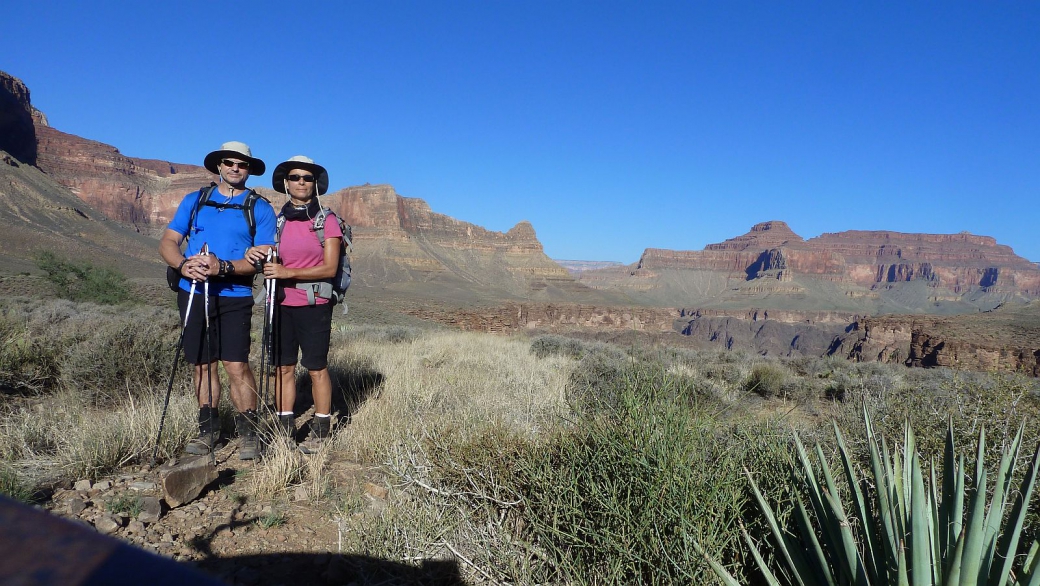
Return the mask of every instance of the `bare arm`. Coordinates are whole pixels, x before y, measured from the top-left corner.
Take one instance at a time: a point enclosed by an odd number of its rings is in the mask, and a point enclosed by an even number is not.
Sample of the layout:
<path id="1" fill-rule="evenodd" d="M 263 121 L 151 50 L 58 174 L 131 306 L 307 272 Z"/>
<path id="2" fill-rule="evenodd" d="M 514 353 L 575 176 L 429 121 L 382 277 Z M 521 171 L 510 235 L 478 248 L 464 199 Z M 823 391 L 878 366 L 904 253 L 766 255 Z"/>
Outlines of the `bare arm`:
<path id="1" fill-rule="evenodd" d="M 173 230 L 167 228 L 160 239 L 159 251 L 162 258 L 168 265 L 176 269 L 180 268 L 180 274 L 188 279 L 197 280 L 205 280 L 209 274 L 215 274 L 215 263 L 211 262 L 212 256 L 196 255 L 186 259 L 180 249 L 184 236 Z"/>

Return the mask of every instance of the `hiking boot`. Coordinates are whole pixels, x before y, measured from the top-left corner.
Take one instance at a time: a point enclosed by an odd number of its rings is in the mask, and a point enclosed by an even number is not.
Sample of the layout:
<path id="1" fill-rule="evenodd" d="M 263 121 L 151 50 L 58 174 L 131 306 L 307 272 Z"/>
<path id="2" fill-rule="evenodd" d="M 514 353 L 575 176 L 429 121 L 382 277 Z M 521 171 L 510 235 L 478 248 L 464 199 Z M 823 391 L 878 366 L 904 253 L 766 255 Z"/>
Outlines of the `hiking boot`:
<path id="1" fill-rule="evenodd" d="M 257 430 L 257 418 L 255 410 L 250 410 L 243 413 L 237 413 L 235 419 L 237 432 L 240 438 L 239 451 L 239 460 L 251 460 L 257 458 L 260 452 L 260 448 Z"/>
<path id="2" fill-rule="evenodd" d="M 290 438 L 294 438 L 296 433 L 295 418 L 294 414 L 287 414 L 285 415 L 278 415 L 278 430 L 286 436 Z"/>
<path id="3" fill-rule="evenodd" d="M 320 451 L 331 434 L 331 417 L 320 417 L 314 416 L 310 422 L 310 433 L 307 439 L 298 446 L 302 452 L 306 454 L 313 454 Z"/>
<path id="4" fill-rule="evenodd" d="M 220 422 L 217 408 L 207 407 L 200 407 L 198 418 L 199 426 L 199 435 L 188 443 L 185 449 L 186 452 L 193 455 L 207 455 L 218 448 L 220 444 Z"/>

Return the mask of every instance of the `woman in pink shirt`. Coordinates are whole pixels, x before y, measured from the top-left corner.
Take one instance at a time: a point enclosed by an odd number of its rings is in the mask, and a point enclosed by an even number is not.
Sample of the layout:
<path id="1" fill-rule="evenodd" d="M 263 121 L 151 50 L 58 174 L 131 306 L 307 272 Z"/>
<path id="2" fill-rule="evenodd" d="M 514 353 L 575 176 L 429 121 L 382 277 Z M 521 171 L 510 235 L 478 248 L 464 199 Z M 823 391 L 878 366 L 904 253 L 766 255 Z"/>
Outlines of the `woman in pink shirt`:
<path id="1" fill-rule="evenodd" d="M 328 171 L 306 156 L 295 156 L 275 167 L 272 179 L 274 189 L 287 195 L 288 199 L 280 213 L 277 241 L 277 260 L 264 266 L 264 277 L 277 279 L 284 296 L 276 306 L 273 351 L 278 380 L 275 391 L 275 401 L 281 426 L 291 434 L 295 434 L 294 406 L 296 398 L 295 372 L 298 355 L 302 353 L 301 363 L 310 373 L 314 403 L 314 416 L 311 421 L 309 437 L 299 447 L 305 453 L 316 453 L 331 434 L 331 379 L 327 370 L 332 318 L 331 281 L 337 271 L 343 235 L 335 215 L 319 206 L 318 197 L 328 192 Z M 315 229 L 315 220 L 324 221 L 324 243 Z"/>

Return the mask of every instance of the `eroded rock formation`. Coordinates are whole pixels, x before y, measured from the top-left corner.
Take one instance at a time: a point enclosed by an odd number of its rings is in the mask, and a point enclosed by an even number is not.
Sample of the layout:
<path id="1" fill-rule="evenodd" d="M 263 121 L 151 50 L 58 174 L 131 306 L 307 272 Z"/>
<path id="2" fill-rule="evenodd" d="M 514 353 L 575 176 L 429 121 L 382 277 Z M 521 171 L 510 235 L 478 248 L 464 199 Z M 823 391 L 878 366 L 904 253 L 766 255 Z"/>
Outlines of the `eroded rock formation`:
<path id="1" fill-rule="evenodd" d="M 400 196 L 391 185 L 363 185 L 344 189 L 326 196 L 325 203 L 349 222 L 354 228 L 356 256 L 362 270 L 358 271 L 362 283 L 378 284 L 431 281 L 459 286 L 482 287 L 525 297 L 542 293 L 587 290 L 576 283 L 569 273 L 546 256 L 531 224 L 524 220 L 505 233 L 493 231 L 434 212 L 424 200 Z"/>
<path id="2" fill-rule="evenodd" d="M 963 312 L 978 308 L 987 309 L 1009 299 L 1026 300 L 1040 296 L 1040 272 L 1035 264 L 1014 254 L 1010 247 L 998 244 L 993 237 L 968 234 L 914 234 L 885 231 L 852 231 L 829 233 L 804 241 L 782 221 L 757 223 L 747 234 L 694 251 L 646 249 L 637 264 L 625 268 L 583 272 L 579 280 L 593 287 L 631 292 L 653 302 L 688 306 L 708 301 L 720 307 L 737 307 L 751 299 L 758 305 L 797 310 L 812 309 L 812 304 L 796 302 L 799 297 L 814 298 L 817 305 L 863 314 L 914 311 L 929 312 L 932 304 L 950 304 L 949 312 Z"/>
<path id="3" fill-rule="evenodd" d="M 32 114 L 34 109 L 31 105 L 29 91 L 22 81 L 0 70 L 0 150 L 5 151 L 22 163 L 36 165 L 36 137 Z"/>

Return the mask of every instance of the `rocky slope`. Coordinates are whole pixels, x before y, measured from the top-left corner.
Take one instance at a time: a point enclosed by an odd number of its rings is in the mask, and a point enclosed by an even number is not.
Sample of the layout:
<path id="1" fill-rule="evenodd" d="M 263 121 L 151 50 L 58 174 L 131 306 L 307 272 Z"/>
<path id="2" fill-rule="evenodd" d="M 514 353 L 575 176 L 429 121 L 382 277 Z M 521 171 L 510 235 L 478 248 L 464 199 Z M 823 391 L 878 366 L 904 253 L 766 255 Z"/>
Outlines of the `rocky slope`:
<path id="1" fill-rule="evenodd" d="M 45 251 L 76 261 L 81 260 L 92 264 L 116 267 L 129 276 L 161 275 L 162 267 L 158 259 L 157 242 L 106 218 L 104 214 L 74 196 L 35 167 L 22 163 L 7 153 L 0 151 L 0 224 L 4 227 L 0 235 L 0 273 L 36 272 L 34 259 Z"/>

